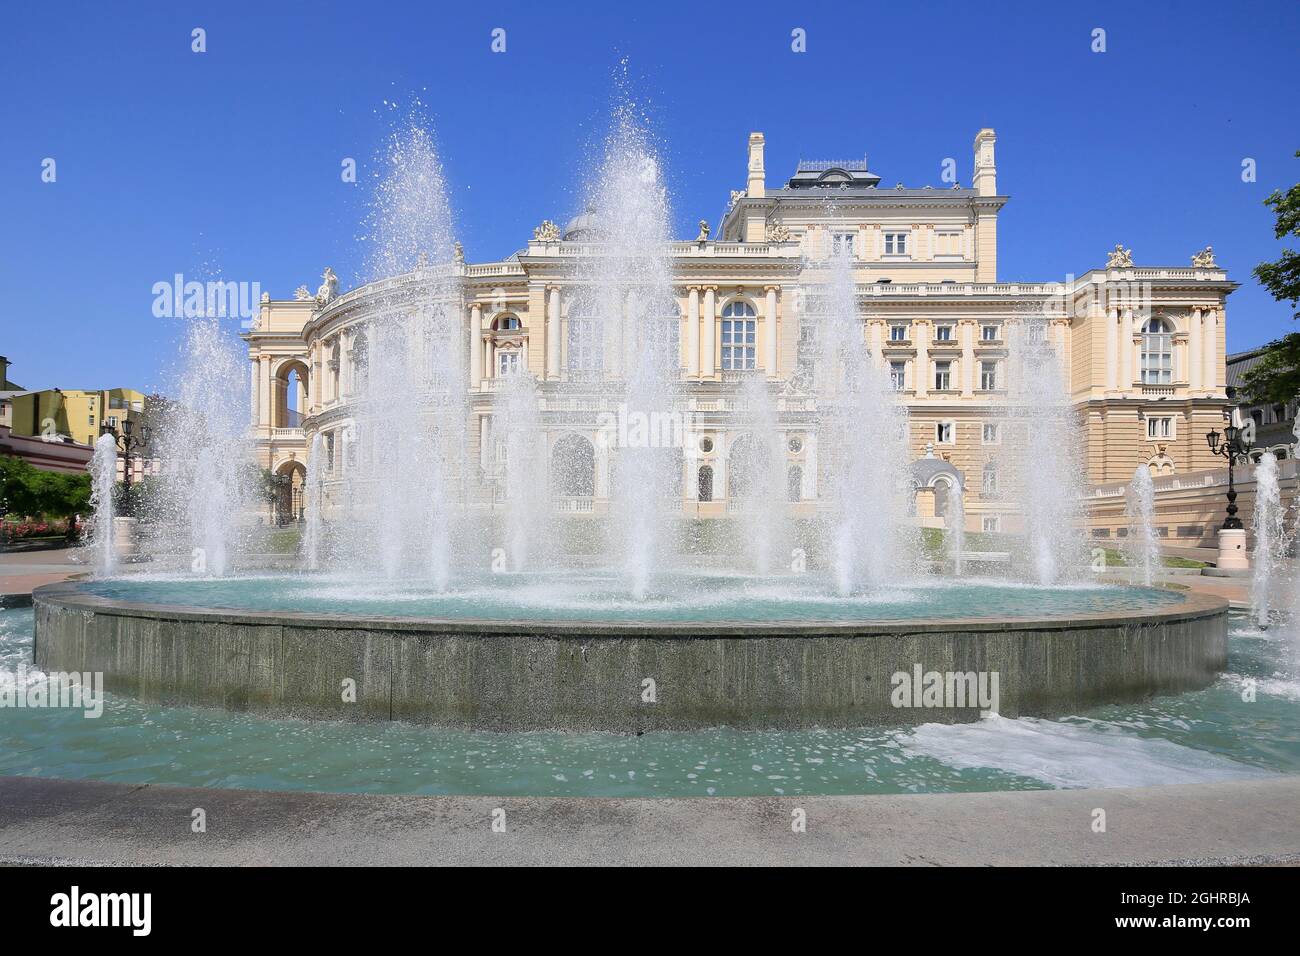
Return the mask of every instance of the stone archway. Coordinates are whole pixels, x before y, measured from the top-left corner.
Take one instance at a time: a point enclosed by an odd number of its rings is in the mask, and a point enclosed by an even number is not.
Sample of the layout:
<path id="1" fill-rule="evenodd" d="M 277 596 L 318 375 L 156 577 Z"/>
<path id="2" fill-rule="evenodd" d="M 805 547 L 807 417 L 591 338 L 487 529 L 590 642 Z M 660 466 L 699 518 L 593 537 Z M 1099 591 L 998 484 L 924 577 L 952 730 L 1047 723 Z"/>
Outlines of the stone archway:
<path id="1" fill-rule="evenodd" d="M 302 517 L 305 504 L 303 495 L 306 479 L 306 469 L 304 463 L 292 458 L 277 466 L 272 473 L 274 485 L 272 499 L 270 505 L 272 524 L 281 526 L 297 521 Z"/>

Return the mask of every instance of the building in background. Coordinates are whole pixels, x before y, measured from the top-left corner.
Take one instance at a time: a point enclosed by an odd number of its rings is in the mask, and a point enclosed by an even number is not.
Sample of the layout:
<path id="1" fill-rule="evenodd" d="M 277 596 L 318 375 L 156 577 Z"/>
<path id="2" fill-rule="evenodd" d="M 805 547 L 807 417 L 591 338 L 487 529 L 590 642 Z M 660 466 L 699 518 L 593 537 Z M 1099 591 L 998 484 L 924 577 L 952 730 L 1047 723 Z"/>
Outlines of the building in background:
<path id="1" fill-rule="evenodd" d="M 1017 509 L 990 474 L 1007 408 L 1011 342 L 1022 329 L 1048 338 L 1062 360 L 1068 393 L 1081 422 L 1088 483 L 1128 481 L 1140 465 L 1163 477 L 1218 467 L 1203 435 L 1224 422 L 1226 299 L 1236 287 L 1206 247 L 1185 266 L 1141 266 L 1119 245 L 1098 266 L 1053 282 L 999 282 L 997 271 L 997 217 L 1009 198 L 998 191 L 993 129 L 976 134 L 970 186 L 886 187 L 864 161 L 801 162 L 784 186 L 767 187 L 762 133 L 750 135 L 744 189 L 734 190 L 717 231 L 671 244 L 681 401 L 697 423 L 701 452 L 682 463 L 682 514 L 705 519 L 728 514 L 728 460 L 749 429 L 741 396 L 745 381 L 761 376 L 777 394 L 791 505 L 796 514 L 812 514 L 820 501 L 815 400 L 802 384 L 801 364 L 816 323 L 798 309 L 801 293 L 829 254 L 851 256 L 864 346 L 884 369 L 908 410 L 918 520 L 942 524 L 940 501 L 958 484 L 964 489 L 967 528 L 999 532 Z M 600 254 L 601 225 L 587 212 L 563 228 L 544 220 L 525 247 L 500 262 L 450 264 L 463 365 L 467 370 L 467 460 L 477 463 L 469 504 L 490 506 L 499 490 L 503 453 L 490 428 L 498 394 L 510 374 L 525 370 L 539 382 L 548 460 L 567 459 L 556 508 L 600 515 L 608 502 L 612 452 L 597 438 L 602 418 L 616 411 L 622 371 L 602 329 L 619 327 L 581 313 L 581 261 Z M 322 435 L 328 489 L 355 459 L 356 419 L 372 322 L 391 312 L 414 272 L 336 294 L 329 271 L 317 296 L 300 287 L 295 299 L 264 301 L 248 333 L 253 419 L 260 466 L 300 484 L 313 434 Z"/>
<path id="2" fill-rule="evenodd" d="M 1270 449 L 1281 461 L 1291 456 L 1291 445 L 1297 441 L 1293 433 L 1300 397 L 1287 403 L 1245 404 L 1241 406 L 1243 416 L 1253 419 L 1256 426 L 1255 457 Z M 1245 375 L 1255 367 L 1265 352 L 1265 347 L 1244 352 L 1228 355 L 1226 362 L 1227 385 L 1240 393 Z"/>

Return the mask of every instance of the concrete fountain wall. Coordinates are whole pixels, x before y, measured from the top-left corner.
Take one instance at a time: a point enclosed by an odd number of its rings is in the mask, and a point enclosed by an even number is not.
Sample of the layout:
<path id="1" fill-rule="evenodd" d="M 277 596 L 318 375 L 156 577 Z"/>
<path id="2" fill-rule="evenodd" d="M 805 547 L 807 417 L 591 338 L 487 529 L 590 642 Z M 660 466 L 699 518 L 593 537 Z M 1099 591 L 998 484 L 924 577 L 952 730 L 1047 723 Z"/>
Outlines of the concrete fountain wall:
<path id="1" fill-rule="evenodd" d="M 1227 604 L 1218 598 L 1188 594 L 1181 605 L 1144 614 L 1128 612 L 1032 621 L 956 620 L 890 623 L 774 625 L 642 625 L 461 622 L 173 607 L 108 601 L 67 582 L 36 589 L 35 664 L 46 671 L 99 671 L 109 691 L 164 705 L 206 705 L 278 715 L 357 720 L 395 719 L 493 730 L 580 729 L 632 732 L 723 725 L 758 729 L 977 720 L 976 708 L 897 708 L 891 703 L 892 675 L 921 665 L 925 671 L 997 672 L 1002 715 L 1056 716 L 1092 706 L 1205 687 L 1226 667 Z M 654 702 L 645 701 L 647 679 L 654 681 Z M 355 682 L 355 701 L 346 700 L 348 682 Z"/>

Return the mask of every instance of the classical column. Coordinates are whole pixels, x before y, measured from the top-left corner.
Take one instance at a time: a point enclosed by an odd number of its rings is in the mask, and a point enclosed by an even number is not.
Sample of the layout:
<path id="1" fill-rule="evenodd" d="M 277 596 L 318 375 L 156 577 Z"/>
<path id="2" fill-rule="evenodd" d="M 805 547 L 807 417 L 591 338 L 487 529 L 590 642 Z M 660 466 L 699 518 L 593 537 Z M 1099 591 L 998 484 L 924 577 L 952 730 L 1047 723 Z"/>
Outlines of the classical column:
<path id="1" fill-rule="evenodd" d="M 765 310 L 766 327 L 765 350 L 765 367 L 768 377 L 775 377 L 777 373 L 778 339 L 777 306 L 777 294 L 778 286 L 765 286 L 766 299 Z"/>
<path id="2" fill-rule="evenodd" d="M 271 362 L 271 356 L 263 355 L 261 359 L 261 383 L 260 424 L 265 427 L 271 427 L 273 423 L 272 413 Z"/>
<path id="3" fill-rule="evenodd" d="M 547 286 L 546 299 L 546 379 L 558 379 L 560 375 L 561 351 L 560 290 L 558 286 Z"/>
<path id="4" fill-rule="evenodd" d="M 716 371 L 715 344 L 716 332 L 716 286 L 705 286 L 705 292 L 700 355 L 701 377 L 712 378 Z"/>
<path id="5" fill-rule="evenodd" d="M 1203 347 L 1204 369 L 1204 378 L 1203 385 L 1205 389 L 1211 392 L 1217 391 L 1218 385 L 1217 364 L 1217 310 L 1209 307 L 1204 314 L 1204 338 Z"/>
<path id="6" fill-rule="evenodd" d="M 252 426 L 257 427 L 260 423 L 260 396 L 259 391 L 260 377 L 259 373 L 260 367 L 260 357 L 252 357 L 250 363 L 251 378 L 250 385 L 250 415 Z"/>
<path id="7" fill-rule="evenodd" d="M 1202 323 L 1201 310 L 1198 306 L 1189 310 L 1188 327 L 1188 339 L 1189 361 L 1187 378 L 1189 390 L 1194 393 L 1202 388 L 1203 361 L 1202 356 Z"/>
<path id="8" fill-rule="evenodd" d="M 471 305 L 470 330 L 469 388 L 476 389 L 480 387 L 484 369 L 484 355 L 482 327 L 482 305 L 476 302 Z"/>
<path id="9" fill-rule="evenodd" d="M 975 326 L 973 322 L 964 319 L 959 326 L 962 350 L 961 357 L 961 397 L 972 397 L 977 372 L 974 348 L 974 334 Z"/>
<path id="10" fill-rule="evenodd" d="M 1130 306 L 1125 306 L 1122 313 L 1122 320 L 1120 324 L 1120 341 L 1119 388 L 1123 391 L 1128 391 L 1132 388 L 1133 382 L 1132 374 L 1134 367 L 1134 309 Z"/>
<path id="11" fill-rule="evenodd" d="M 930 327 L 928 321 L 916 321 L 911 324 L 914 331 L 916 354 L 914 376 L 914 389 L 917 397 L 925 397 L 929 388 L 929 373 L 928 350 Z"/>
<path id="12" fill-rule="evenodd" d="M 688 291 L 687 343 L 687 353 L 688 375 L 693 378 L 698 376 L 700 371 L 700 301 L 699 294 L 700 290 L 698 286 L 689 286 Z"/>
<path id="13" fill-rule="evenodd" d="M 1117 389 L 1119 378 L 1119 331 L 1120 311 L 1118 307 L 1106 307 L 1104 311 L 1107 332 L 1106 345 L 1106 387 L 1109 392 Z"/>

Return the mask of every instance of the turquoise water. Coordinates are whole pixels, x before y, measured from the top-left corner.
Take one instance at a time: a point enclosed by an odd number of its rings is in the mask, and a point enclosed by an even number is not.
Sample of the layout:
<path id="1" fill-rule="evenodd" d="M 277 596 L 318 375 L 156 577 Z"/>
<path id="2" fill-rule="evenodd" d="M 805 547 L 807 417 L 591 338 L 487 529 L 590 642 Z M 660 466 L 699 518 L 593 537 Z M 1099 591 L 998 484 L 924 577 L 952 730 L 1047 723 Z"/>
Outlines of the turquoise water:
<path id="1" fill-rule="evenodd" d="M 0 773 L 175 785 L 386 793 L 607 796 L 721 796 L 975 791 L 1183 783 L 1300 772 L 1300 682 L 1285 676 L 1287 645 L 1280 630 L 1260 632 L 1241 617 L 1233 617 L 1228 671 L 1212 686 L 1199 692 L 1154 699 L 1136 706 L 1101 708 L 1059 721 L 997 718 L 972 724 L 883 729 L 754 732 L 725 730 L 627 736 L 541 732 L 506 734 L 457 731 L 402 724 L 353 724 L 266 719 L 206 709 L 154 707 L 110 696 L 101 717 L 88 720 L 75 710 L 0 709 Z M 33 611 L 0 610 L 0 682 L 12 682 L 31 661 Z M 1241 692 L 1255 680 L 1256 702 L 1245 703 Z"/>
<path id="2" fill-rule="evenodd" d="M 371 616 L 420 616 L 482 620 L 721 622 L 798 622 L 1027 617 L 1176 606 L 1183 599 L 1172 591 L 1087 584 L 1053 587 L 997 582 L 955 582 L 932 578 L 848 597 L 836 594 L 827 578 L 813 574 L 758 577 L 747 574 L 689 572 L 656 576 L 653 591 L 645 601 L 632 600 L 622 579 L 605 572 L 569 572 L 546 574 L 501 574 L 456 580 L 445 594 L 418 585 L 374 583 L 324 576 L 254 576 L 218 579 L 149 577 L 97 581 L 85 585 L 90 592 L 114 599 L 162 604 L 262 610 L 299 610 L 310 613 L 359 613 Z"/>

